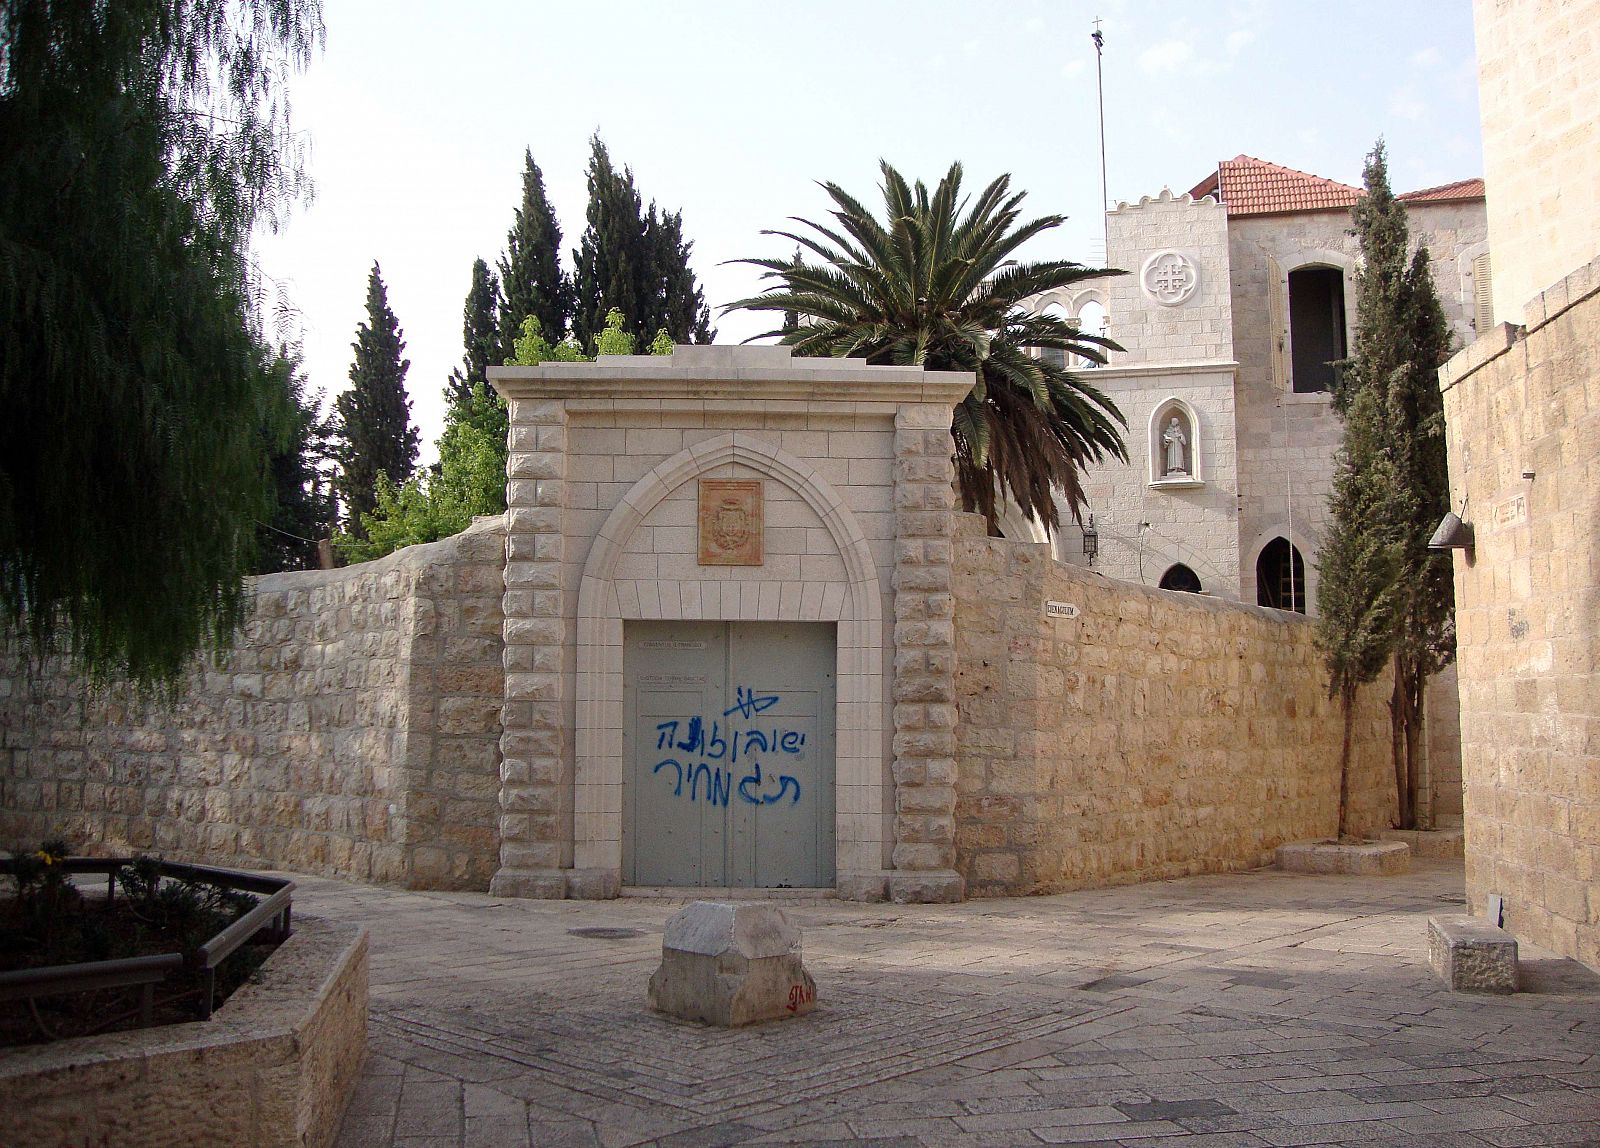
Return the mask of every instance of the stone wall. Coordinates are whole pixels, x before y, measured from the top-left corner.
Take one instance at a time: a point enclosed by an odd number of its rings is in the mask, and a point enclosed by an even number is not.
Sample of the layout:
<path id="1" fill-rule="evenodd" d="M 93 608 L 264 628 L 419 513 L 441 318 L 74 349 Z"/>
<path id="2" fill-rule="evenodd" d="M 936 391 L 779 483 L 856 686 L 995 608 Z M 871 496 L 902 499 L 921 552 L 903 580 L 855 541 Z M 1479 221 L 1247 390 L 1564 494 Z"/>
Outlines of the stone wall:
<path id="1" fill-rule="evenodd" d="M 503 688 L 501 614 L 504 523 L 493 518 L 449 539 L 344 570 L 278 574 L 250 580 L 252 607 L 234 648 L 219 664 L 197 667 L 172 708 L 112 695 L 89 697 L 80 681 L 55 667 L 32 676 L 11 657 L 0 665 L 0 844 L 15 846 L 62 834 L 82 851 L 142 850 L 188 860 L 283 869 L 428 888 L 485 888 L 494 871 L 498 844 L 499 736 Z"/>
<path id="2" fill-rule="evenodd" d="M 1524 312 L 1526 328 L 1500 326 L 1450 361 L 1442 371 L 1453 498 L 1475 530 L 1475 550 L 1455 558 L 1468 897 L 1473 910 L 1480 913 L 1490 892 L 1504 896 L 1507 928 L 1523 939 L 1600 967 L 1600 585 L 1600 258 L 1533 299 Z"/>
<path id="3" fill-rule="evenodd" d="M 1235 429 L 1233 364 L 1163 366 L 1152 364 L 1108 367 L 1095 371 L 1089 380 L 1111 397 L 1127 420 L 1128 461 L 1087 468 L 1083 483 L 1093 515 L 1097 546 L 1093 566 L 1108 577 L 1155 586 L 1176 563 L 1193 570 L 1206 593 L 1234 598 L 1239 586 L 1238 472 Z M 1161 432 L 1174 405 L 1181 407 L 1189 426 L 1191 472 L 1189 481 L 1160 481 Z M 1081 566 L 1090 564 L 1083 545 L 1084 529 L 1064 513 L 1056 554 L 1062 561 Z"/>
<path id="4" fill-rule="evenodd" d="M 1229 267 L 1229 223 L 1225 208 L 1209 196 L 1196 201 L 1165 189 L 1156 197 L 1143 197 L 1137 204 L 1121 203 L 1105 215 L 1108 237 L 1107 266 L 1124 269 L 1128 274 L 1108 279 L 1110 334 L 1126 351 L 1113 355 L 1115 364 L 1229 362 L 1234 357 Z M 1155 288 L 1159 268 L 1150 264 L 1163 252 L 1182 257 L 1193 280 L 1177 302 Z"/>
<path id="5" fill-rule="evenodd" d="M 1336 827 L 1342 721 L 1312 643 L 1312 623 L 1278 611 L 1118 582 L 1051 560 L 1045 547 L 985 537 L 979 520 L 963 515 L 955 546 L 959 784 L 957 802 L 958 864 L 972 895 L 1016 895 L 1246 868 L 1267 863 L 1279 843 L 1334 834 Z M 1349 829 L 1357 834 L 1387 827 L 1395 806 L 1384 684 L 1365 689 L 1358 704 Z M 1075 619 L 1049 617 L 1046 602 L 1068 603 L 1080 611 Z"/>
<path id="6" fill-rule="evenodd" d="M 1489 193 L 1489 226 L 1494 248 L 1492 266 L 1496 319 L 1519 323 L 1524 305 L 1544 287 L 1584 265 L 1600 248 L 1600 122 L 1593 113 L 1600 100 L 1600 71 L 1592 65 L 1600 50 L 1600 0 L 1477 0 L 1473 3 L 1485 174 Z"/>

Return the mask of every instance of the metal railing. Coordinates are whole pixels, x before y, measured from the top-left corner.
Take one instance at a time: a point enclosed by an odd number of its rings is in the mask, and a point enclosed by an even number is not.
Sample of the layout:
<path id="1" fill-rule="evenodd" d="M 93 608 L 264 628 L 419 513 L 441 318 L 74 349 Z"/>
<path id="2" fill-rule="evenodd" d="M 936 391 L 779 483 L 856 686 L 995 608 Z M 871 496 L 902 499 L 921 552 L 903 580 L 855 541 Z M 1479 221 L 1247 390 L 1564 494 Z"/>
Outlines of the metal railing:
<path id="1" fill-rule="evenodd" d="M 155 988 L 181 969 L 198 969 L 202 975 L 200 1018 L 209 1019 L 214 1009 L 216 969 L 245 944 L 263 932 L 269 940 L 281 942 L 290 935 L 293 880 L 178 862 L 156 861 L 159 875 L 263 895 L 263 900 L 216 935 L 188 952 L 172 952 L 131 958 L 0 972 L 0 1001 L 21 1000 L 114 987 L 140 986 L 140 1024 L 152 1023 Z M 107 874 L 107 907 L 116 899 L 116 874 L 135 859 L 70 857 L 57 862 L 63 871 L 75 874 Z M 11 875 L 15 871 L 12 859 L 0 859 L 0 874 Z"/>

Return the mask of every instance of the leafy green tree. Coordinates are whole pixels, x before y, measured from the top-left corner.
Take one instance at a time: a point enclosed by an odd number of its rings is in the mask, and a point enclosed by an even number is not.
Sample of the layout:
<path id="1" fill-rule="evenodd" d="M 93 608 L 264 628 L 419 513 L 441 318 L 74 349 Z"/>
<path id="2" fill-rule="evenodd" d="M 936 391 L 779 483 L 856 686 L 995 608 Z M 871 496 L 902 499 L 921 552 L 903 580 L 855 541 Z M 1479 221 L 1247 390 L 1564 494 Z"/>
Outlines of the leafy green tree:
<path id="1" fill-rule="evenodd" d="M 498 326 L 499 314 L 504 305 L 499 280 L 482 258 L 474 261 L 470 288 L 463 307 L 463 329 L 464 355 L 462 365 L 453 369 L 446 390 L 447 403 L 468 402 L 476 387 L 487 385 L 486 368 L 504 359 L 499 350 L 502 344 Z"/>
<path id="2" fill-rule="evenodd" d="M 656 331 L 664 328 L 675 342 L 709 343 L 714 337 L 702 293 L 687 262 L 692 245 L 683 240 L 681 213 L 662 214 L 653 202 L 645 211 L 630 169 L 617 170 L 598 134 L 591 139 L 592 151 L 587 177 L 589 193 L 586 228 L 573 255 L 576 303 L 573 315 L 572 333 L 585 348 L 593 347 L 613 309 L 629 317 L 627 331 L 640 344 Z"/>
<path id="3" fill-rule="evenodd" d="M 542 330 L 558 340 L 565 334 L 574 303 L 572 282 L 558 264 L 562 233 L 547 199 L 542 173 L 528 150 L 525 154 L 522 202 L 515 212 L 513 226 L 507 236 L 507 248 L 498 266 L 504 295 L 499 311 L 499 352 L 494 362 L 510 355 L 524 318 L 531 315 L 538 319 Z"/>
<path id="4" fill-rule="evenodd" d="M 873 363 L 976 372 L 977 384 L 954 413 L 952 432 L 963 508 L 982 512 L 994 533 L 1002 491 L 1024 512 L 1052 529 L 1060 524 L 1052 491 L 1059 491 L 1076 520 L 1086 505 L 1080 477 L 1084 465 L 1127 455 L 1118 427 L 1127 425 L 1111 399 L 1091 384 L 1028 349 L 1055 349 L 1101 364 L 1114 341 L 1078 331 L 1056 316 L 1026 314 L 1020 305 L 1027 297 L 1118 272 L 1060 260 L 1019 263 L 1012 256 L 1026 241 L 1064 221 L 1055 214 L 1018 224 L 1022 193 L 1008 194 L 1010 176 L 994 179 L 963 215 L 962 168 L 954 163 L 931 196 L 921 181 L 910 187 L 898 171 L 883 162 L 884 223 L 836 184 L 823 184 L 836 206 L 834 226 L 799 220 L 816 235 L 765 231 L 792 240 L 822 261 L 813 265 L 798 257 L 747 260 L 777 284 L 765 293 L 728 305 L 804 316 L 797 329 L 768 331 L 800 354 L 863 357 Z"/>
<path id="5" fill-rule="evenodd" d="M 332 456 L 332 428 L 321 414 L 320 394 L 308 394 L 298 351 L 284 348 L 268 369 L 286 397 L 286 417 L 279 426 L 263 429 L 269 444 L 268 462 L 273 485 L 274 503 L 271 517 L 258 525 L 256 574 L 319 567 L 318 541 L 329 538 L 334 531 L 336 512 L 332 488 L 324 469 Z"/>
<path id="6" fill-rule="evenodd" d="M 1454 658 L 1453 580 L 1449 555 L 1428 551 L 1426 542 L 1449 506 L 1443 411 L 1436 371 L 1449 355 L 1451 337 L 1431 279 L 1426 248 L 1411 251 L 1406 210 L 1389 189 L 1386 151 L 1381 139 L 1367 158 L 1364 173 L 1365 194 L 1352 211 L 1361 250 L 1355 341 L 1333 400 L 1346 426 L 1330 502 L 1331 520 L 1321 562 L 1319 638 L 1334 690 L 1345 706 L 1347 769 L 1350 711 L 1356 685 L 1376 679 L 1386 661 L 1394 673 L 1391 712 L 1392 752 L 1399 796 L 1398 822 L 1401 828 L 1415 828 L 1426 680 Z"/>
<path id="7" fill-rule="evenodd" d="M 352 532 L 362 533 L 362 517 L 376 509 L 380 475 L 396 487 L 404 483 L 415 467 L 420 436 L 410 421 L 410 406 L 404 384 L 410 361 L 401 357 L 405 346 L 396 316 L 389 306 L 379 266 L 375 261 L 369 276 L 366 321 L 359 325 L 353 349 L 355 357 L 349 373 L 352 386 L 335 400 L 339 418 L 341 472 L 337 485 Z"/>
<path id="8" fill-rule="evenodd" d="M 504 512 L 508 427 L 505 403 L 481 385 L 474 388 L 467 402 L 452 402 L 446 415 L 446 428 L 438 443 L 439 463 L 435 468 L 398 486 L 384 478 L 379 480 L 375 510 L 362 518 L 363 534 L 338 535 L 334 544 L 346 561 L 357 562 L 380 557 L 404 546 L 434 541 L 464 531 L 476 516 Z M 583 362 L 589 359 L 570 337 L 552 345 L 544 336 L 535 317 L 525 319 L 512 356 L 505 364 L 530 366 L 545 362 Z M 635 346 L 620 312 L 612 311 L 597 340 L 600 354 L 632 354 Z M 664 331 L 659 331 L 649 350 L 651 354 L 672 354 L 672 342 Z"/>
<path id="9" fill-rule="evenodd" d="M 248 241 L 257 225 L 279 225 L 305 185 L 300 151 L 287 120 L 282 78 L 306 65 L 323 32 L 316 0 L 240 0 L 226 9 L 192 0 L 120 0 L 116 3 L 0 3 L 0 399 L 7 416 L 0 428 L 0 619 L 36 657 L 63 652 L 93 681 L 122 676 L 143 686 L 173 685 L 200 646 L 227 642 L 242 612 L 241 579 L 255 560 L 255 522 L 268 516 L 271 486 L 260 428 L 282 401 L 257 323 Z"/>

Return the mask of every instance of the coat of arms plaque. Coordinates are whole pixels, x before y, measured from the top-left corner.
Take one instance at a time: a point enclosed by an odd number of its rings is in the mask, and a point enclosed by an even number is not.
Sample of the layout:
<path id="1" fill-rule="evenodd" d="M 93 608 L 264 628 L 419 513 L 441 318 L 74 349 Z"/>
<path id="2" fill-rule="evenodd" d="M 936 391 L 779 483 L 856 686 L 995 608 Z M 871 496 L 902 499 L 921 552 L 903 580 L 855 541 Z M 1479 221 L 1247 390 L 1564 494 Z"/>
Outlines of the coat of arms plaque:
<path id="1" fill-rule="evenodd" d="M 700 479 L 698 486 L 698 564 L 703 565 L 763 565 L 763 483 L 759 480 L 732 480 Z"/>

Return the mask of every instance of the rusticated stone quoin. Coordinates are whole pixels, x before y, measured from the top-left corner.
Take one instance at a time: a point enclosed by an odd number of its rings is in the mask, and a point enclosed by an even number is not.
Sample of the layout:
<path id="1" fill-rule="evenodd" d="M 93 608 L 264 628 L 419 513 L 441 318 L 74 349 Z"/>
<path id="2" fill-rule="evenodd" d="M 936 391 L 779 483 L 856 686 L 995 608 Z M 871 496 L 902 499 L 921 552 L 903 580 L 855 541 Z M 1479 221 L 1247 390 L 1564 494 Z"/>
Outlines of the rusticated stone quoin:
<path id="1" fill-rule="evenodd" d="M 902 407 L 896 414 L 894 438 L 894 498 L 896 529 L 894 583 L 893 772 L 896 793 L 894 871 L 888 882 L 888 896 L 897 903 L 960 901 L 964 895 L 964 880 L 956 868 L 956 663 L 955 600 L 952 590 L 953 468 L 948 411 L 921 405 Z"/>
<path id="2" fill-rule="evenodd" d="M 569 635 L 562 591 L 562 563 L 565 552 L 562 511 L 566 501 L 567 417 L 564 405 L 555 401 L 513 400 L 510 405 L 504 614 L 505 724 L 501 740 L 500 863 L 490 886 L 495 895 L 561 898 L 568 895 L 572 856 L 570 825 L 572 814 L 570 700 L 562 655 Z"/>

